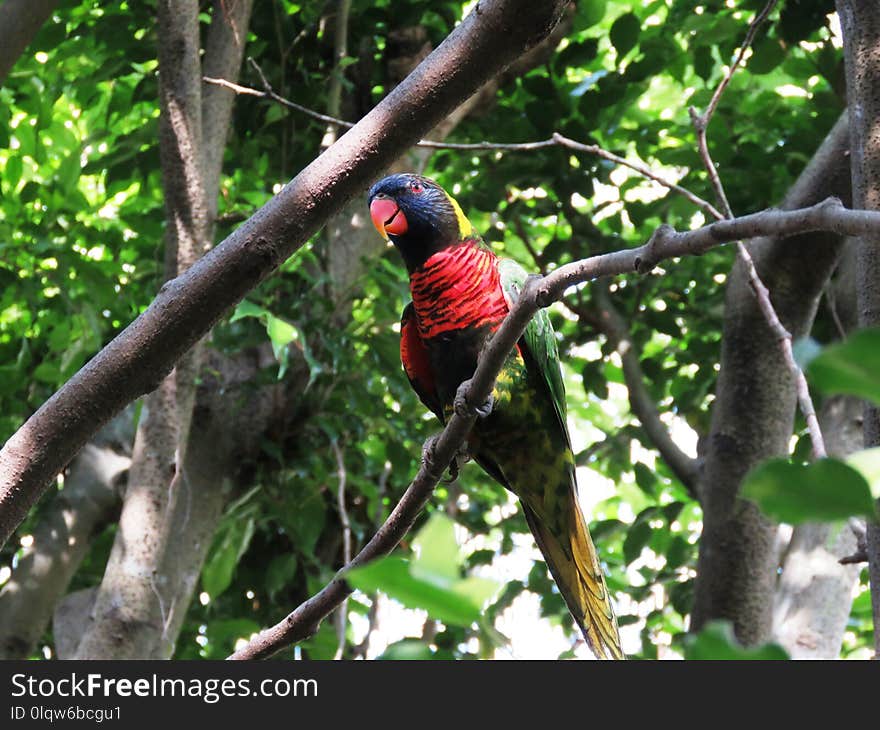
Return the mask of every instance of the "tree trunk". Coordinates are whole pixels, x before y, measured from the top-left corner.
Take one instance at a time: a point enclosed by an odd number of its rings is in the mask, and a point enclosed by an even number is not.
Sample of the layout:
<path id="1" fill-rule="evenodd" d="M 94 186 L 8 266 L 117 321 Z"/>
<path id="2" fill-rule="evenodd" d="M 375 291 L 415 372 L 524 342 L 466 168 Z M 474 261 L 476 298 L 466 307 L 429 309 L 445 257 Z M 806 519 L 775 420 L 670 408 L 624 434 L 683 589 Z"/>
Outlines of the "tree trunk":
<path id="1" fill-rule="evenodd" d="M 787 454 L 793 424 L 796 399 L 792 381 L 778 343 L 767 325 L 749 285 L 744 265 L 737 259 L 727 284 L 720 373 L 716 387 L 711 426 L 699 488 L 705 518 L 700 544 L 691 630 L 698 631 L 709 621 L 722 618 L 732 622 L 738 639 L 748 645 L 766 641 L 771 633 L 773 596 L 776 580 L 775 526 L 760 514 L 756 506 L 737 497 L 742 479 L 753 466 L 768 458 Z M 778 240 L 759 239 L 747 244 L 762 279 L 771 293 L 772 302 L 783 324 L 796 339 L 809 332 L 822 290 L 836 263 L 842 241 L 822 232 Z M 783 209 L 813 204 L 833 194 L 843 199 L 849 198 L 846 122 L 837 123 L 783 202 Z"/>
<path id="2" fill-rule="evenodd" d="M 876 3 L 869 0 L 838 0 L 837 5 L 843 35 L 850 122 L 853 208 L 880 211 L 880 128 L 876 122 L 880 117 L 880 18 Z M 860 327 L 875 327 L 880 325 L 880 236 L 862 237 L 859 246 L 859 263 L 857 277 L 858 314 Z M 880 526 L 869 522 L 867 529 L 867 546 L 874 627 L 875 657 L 880 657 L 880 552 Z M 866 403 L 864 414 L 864 447 L 880 446 L 880 408 Z"/>
<path id="3" fill-rule="evenodd" d="M 843 638 L 851 608 L 854 585 L 858 578 L 858 565 L 840 565 L 840 558 L 851 555 L 856 551 L 856 537 L 848 526 L 808 523 L 796 526 L 781 566 L 782 571 L 774 600 L 773 637 L 794 659 L 834 659 L 839 657 Z M 862 405 L 857 399 L 845 396 L 827 399 L 818 415 L 829 455 L 841 458 L 861 448 Z"/>
<path id="4" fill-rule="evenodd" d="M 134 408 L 128 408 L 110 423 L 79 454 L 66 472 L 63 489 L 57 494 L 33 533 L 30 547 L 25 548 L 9 580 L 0 591 L 0 659 L 24 659 L 32 654 L 50 622 L 57 603 L 64 593 L 91 545 L 91 539 L 119 513 L 120 489 L 129 468 Z"/>

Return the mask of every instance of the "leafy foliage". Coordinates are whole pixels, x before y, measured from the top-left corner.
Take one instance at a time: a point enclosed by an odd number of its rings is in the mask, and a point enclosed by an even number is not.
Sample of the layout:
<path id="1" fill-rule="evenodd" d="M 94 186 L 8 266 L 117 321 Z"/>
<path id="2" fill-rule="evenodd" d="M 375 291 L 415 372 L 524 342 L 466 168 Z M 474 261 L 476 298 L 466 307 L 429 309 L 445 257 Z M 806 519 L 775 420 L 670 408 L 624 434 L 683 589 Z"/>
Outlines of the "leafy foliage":
<path id="1" fill-rule="evenodd" d="M 685 658 L 691 660 L 788 660 L 788 656 L 783 648 L 775 644 L 767 644 L 759 647 L 749 648 L 742 647 L 737 641 L 733 633 L 733 629 L 729 622 L 713 622 L 708 625 L 698 634 L 690 638 L 686 643 Z"/>
<path id="2" fill-rule="evenodd" d="M 810 362 L 809 370 L 811 379 L 819 388 L 828 393 L 843 393 L 864 398 L 880 404 L 880 331 L 875 329 L 858 331 L 844 342 L 827 347 Z"/>
<path id="3" fill-rule="evenodd" d="M 408 607 L 425 609 L 433 617 L 450 624 L 466 627 L 479 622 L 484 604 L 499 591 L 496 581 L 478 577 L 461 577 L 462 556 L 454 534 L 454 523 L 443 514 L 435 514 L 422 529 L 412 545 L 416 556 L 409 561 L 392 555 L 346 572 L 346 580 L 354 587 L 369 593 L 381 590 Z"/>
<path id="4" fill-rule="evenodd" d="M 854 516 L 876 517 L 876 512 L 869 484 L 857 470 L 840 461 L 833 459 L 823 459 L 809 465 L 794 464 L 781 460 L 768 461 L 756 468 L 745 480 L 742 491 L 744 497 L 755 500 L 768 516 L 777 521 L 793 524 L 812 521 L 827 522 L 839 520 Z"/>
<path id="5" fill-rule="evenodd" d="M 4 439 L 66 379 L 145 308 L 161 283 L 163 220 L 157 134 L 157 75 L 155 27 L 150 3 L 63 1 L 0 91 L 0 439 Z M 220 524 L 177 646 L 177 657 L 223 658 L 241 638 L 276 620 L 332 577 L 342 564 L 339 468 L 330 443 L 340 446 L 346 474 L 345 503 L 355 548 L 365 543 L 416 472 L 423 440 L 437 428 L 409 388 L 399 365 L 397 325 L 406 297 L 406 272 L 391 250 L 368 262 L 345 299 L 332 290 L 332 236 L 324 232 L 213 330 L 212 345 L 230 356 L 269 342 L 277 360 L 254 385 L 283 381 L 294 394 L 292 426 L 262 435 L 261 452 Z M 558 132 L 649 164 L 709 200 L 713 192 L 696 151 L 687 106 L 705 107 L 762 3 L 680 0 L 580 0 L 565 38 L 550 60 L 507 82 L 492 101 L 458 125 L 452 141 L 528 141 Z M 725 630 L 712 627 L 685 646 L 702 515 L 698 504 L 659 457 L 643 426 L 629 410 L 619 354 L 595 324 L 597 305 L 586 286 L 551 311 L 562 355 L 582 496 L 632 655 L 651 659 L 670 651 L 692 658 L 784 658 L 776 649 L 741 650 Z M 407 539 L 398 554 L 350 574 L 360 591 L 349 602 L 348 652 L 364 638 L 372 596 L 380 588 L 406 605 L 427 609 L 435 630 L 411 633 L 386 648 L 385 658 L 489 656 L 501 642 L 492 627 L 516 621 L 529 596 L 539 596 L 542 622 L 568 657 L 576 641 L 570 617 L 535 550 L 513 498 L 471 465 L 456 482 L 440 485 L 418 539 Z M 704 221 L 691 203 L 606 161 L 551 147 L 538 153 L 436 151 L 425 171 L 452 192 L 495 250 L 534 270 L 641 243 L 663 222 L 684 228 Z M 736 212 L 760 210 L 779 201 L 845 106 L 839 82 L 842 56 L 826 17 L 834 9 L 831 0 L 787 2 L 759 34 L 747 68 L 735 75 L 708 130 L 712 152 Z M 649 395 L 689 450 L 708 429 L 720 350 L 724 287 L 733 252 L 717 249 L 698 259 L 677 261 L 646 277 L 619 279 L 608 292 L 629 326 Z M 219 241 L 318 153 L 324 124 L 250 97 L 238 97 L 221 180 L 217 232 Z M 426 43 L 437 45 L 462 16 L 463 3 L 384 0 L 352 4 L 342 115 L 355 120 L 382 98 L 399 78 L 400 28 L 419 25 Z M 321 4 L 283 1 L 256 7 L 246 45 L 278 93 L 323 112 L 335 59 Z M 865 513 L 868 497 L 862 477 L 841 463 L 810 466 L 775 463 L 756 473 L 749 492 L 778 518 L 794 521 Z M 815 359 L 809 374 L 821 388 L 877 398 L 877 343 L 865 333 Z M 115 528 L 111 526 L 95 540 L 72 588 L 94 585 L 101 577 Z M 309 658 L 332 658 L 339 644 L 330 621 L 296 651 Z M 856 599 L 849 652 L 865 643 L 866 607 Z M 821 312 L 815 337 L 830 341 L 833 328 Z M 21 530 L 25 535 L 42 512 L 38 508 Z M 840 492 L 826 500 L 829 475 Z M 7 546 L 1 561 L 12 565 L 15 549 Z M 249 70 L 242 82 L 260 86 Z"/>

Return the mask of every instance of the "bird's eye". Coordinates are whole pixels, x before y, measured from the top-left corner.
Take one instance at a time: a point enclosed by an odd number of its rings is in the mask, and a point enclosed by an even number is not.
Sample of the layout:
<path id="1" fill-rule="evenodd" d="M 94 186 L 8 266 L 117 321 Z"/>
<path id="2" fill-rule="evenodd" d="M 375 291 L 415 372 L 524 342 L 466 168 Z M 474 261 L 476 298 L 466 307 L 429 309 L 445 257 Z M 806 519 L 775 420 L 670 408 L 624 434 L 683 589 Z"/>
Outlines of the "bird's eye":
<path id="1" fill-rule="evenodd" d="M 422 193 L 424 189 L 421 183 L 417 182 L 413 182 L 410 186 L 411 192 L 417 194 Z"/>

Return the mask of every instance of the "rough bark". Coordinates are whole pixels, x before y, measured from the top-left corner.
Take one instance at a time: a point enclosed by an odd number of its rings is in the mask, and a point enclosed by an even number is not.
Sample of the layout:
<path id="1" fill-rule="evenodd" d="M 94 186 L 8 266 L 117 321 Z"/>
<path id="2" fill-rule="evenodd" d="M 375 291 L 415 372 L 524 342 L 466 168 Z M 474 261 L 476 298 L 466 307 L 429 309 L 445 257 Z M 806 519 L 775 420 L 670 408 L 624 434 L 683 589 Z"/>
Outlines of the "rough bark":
<path id="1" fill-rule="evenodd" d="M 839 657 L 844 633 L 850 613 L 854 585 L 858 577 L 859 565 L 842 565 L 837 561 L 856 552 L 856 538 L 849 526 L 809 523 L 795 527 L 781 566 L 782 570 L 774 600 L 773 639 L 785 647 L 791 657 L 798 659 L 831 659 Z M 850 397 L 833 397 L 824 403 L 819 416 L 829 455 L 842 457 L 861 448 L 862 405 L 857 399 Z"/>
<path id="2" fill-rule="evenodd" d="M 58 0 L 6 0 L 0 7 L 0 86 L 4 83 L 11 69 L 58 4 Z"/>
<path id="3" fill-rule="evenodd" d="M 185 351 L 192 347 L 227 311 L 309 239 L 348 198 L 364 188 L 387 163 L 437 123 L 486 80 L 545 37 L 556 24 L 564 6 L 563 2 L 533 3 L 522 0 L 488 0 L 467 16 L 433 54 L 339 141 L 309 165 L 277 195 L 216 248 L 176 279 L 167 282 L 149 308 L 72 378 L 17 431 L 0 452 L 0 541 L 5 542 L 53 477 L 106 421 L 133 399 L 155 388 Z"/>
<path id="4" fill-rule="evenodd" d="M 770 457 L 787 454 L 795 410 L 795 392 L 779 346 L 768 327 L 750 287 L 744 265 L 736 261 L 727 284 L 720 370 L 699 490 L 705 515 L 699 554 L 691 630 L 697 631 L 710 619 L 730 620 L 739 639 L 749 645 L 767 640 L 771 633 L 773 593 L 776 581 L 775 526 L 762 516 L 754 505 L 737 497 L 742 478 L 754 465 Z M 755 240 L 748 245 L 760 276 L 771 292 L 772 302 L 783 324 L 797 338 L 809 332 L 823 287 L 835 266 L 842 241 L 825 233 L 813 233 L 784 240 Z M 781 205 L 787 209 L 812 204 L 832 194 L 846 200 L 850 197 L 848 170 L 846 121 L 839 120 Z"/>
<path id="5" fill-rule="evenodd" d="M 93 609 L 99 587 L 95 586 L 70 593 L 57 603 L 52 619 L 52 623 L 55 654 L 58 659 L 66 660 L 76 658 L 76 653 L 84 629 L 87 625 Z"/>
<path id="6" fill-rule="evenodd" d="M 875 3 L 868 0 L 838 0 L 837 5 L 843 34 L 852 156 L 851 169 L 854 207 L 880 211 L 880 128 L 876 122 L 880 117 L 880 16 Z M 880 236 L 862 237 L 859 244 L 857 283 L 858 320 L 860 328 L 880 326 Z M 874 626 L 875 657 L 880 657 L 880 578 L 880 526 L 873 522 L 867 526 L 867 547 Z M 869 447 L 880 445 L 880 407 L 866 403 L 864 414 L 864 446 Z"/>
<path id="7" fill-rule="evenodd" d="M 65 474 L 64 487 L 54 498 L 33 533 L 33 543 L 25 549 L 9 580 L 0 591 L 0 614 L 4 618 L 0 628 L 0 659 L 26 658 L 34 652 L 51 619 L 57 602 L 64 593 L 89 548 L 92 537 L 117 516 L 120 502 L 120 488 L 129 468 L 133 420 L 133 409 L 126 409 L 100 432 L 76 457 Z"/>

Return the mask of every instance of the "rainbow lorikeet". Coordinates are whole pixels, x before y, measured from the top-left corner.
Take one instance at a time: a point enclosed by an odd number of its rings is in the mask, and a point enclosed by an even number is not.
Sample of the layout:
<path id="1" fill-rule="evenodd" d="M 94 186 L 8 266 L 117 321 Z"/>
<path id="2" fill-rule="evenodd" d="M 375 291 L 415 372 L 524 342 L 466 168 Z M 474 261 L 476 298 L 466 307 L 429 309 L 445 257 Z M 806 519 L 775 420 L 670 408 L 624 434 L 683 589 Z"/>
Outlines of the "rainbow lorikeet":
<path id="1" fill-rule="evenodd" d="M 570 611 L 592 650 L 599 658 L 623 658 L 616 621 L 596 552 L 578 501 L 574 459 L 566 424 L 565 396 L 554 332 L 546 311 L 537 313 L 499 374 L 493 395 L 468 437 L 467 450 L 488 474 L 519 497 L 529 527 Z M 502 321 L 524 285 L 527 274 L 516 262 L 499 259 L 475 232 L 457 202 L 432 180 L 412 174 L 395 174 L 381 180 L 369 190 L 370 215 L 379 232 L 397 247 L 409 272 L 412 301 L 404 310 L 401 323 L 401 358 L 405 372 L 420 399 L 444 423 L 451 415 L 458 386 L 473 375 L 481 348 Z"/>

